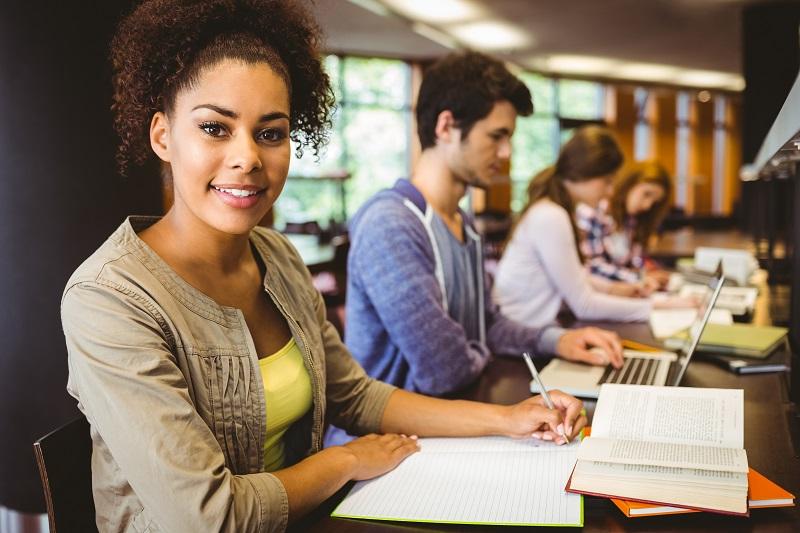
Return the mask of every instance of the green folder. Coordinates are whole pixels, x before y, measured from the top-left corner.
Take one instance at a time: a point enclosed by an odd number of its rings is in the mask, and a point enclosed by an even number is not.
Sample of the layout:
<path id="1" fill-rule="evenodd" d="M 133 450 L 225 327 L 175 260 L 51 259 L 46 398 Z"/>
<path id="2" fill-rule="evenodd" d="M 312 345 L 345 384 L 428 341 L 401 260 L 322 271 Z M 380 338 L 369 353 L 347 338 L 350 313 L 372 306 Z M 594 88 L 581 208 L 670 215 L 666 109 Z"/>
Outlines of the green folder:
<path id="1" fill-rule="evenodd" d="M 698 350 L 705 352 L 711 352 L 757 358 L 765 358 L 783 342 L 788 330 L 784 328 L 742 324 L 722 325 L 708 323 L 705 328 L 699 343 Z"/>

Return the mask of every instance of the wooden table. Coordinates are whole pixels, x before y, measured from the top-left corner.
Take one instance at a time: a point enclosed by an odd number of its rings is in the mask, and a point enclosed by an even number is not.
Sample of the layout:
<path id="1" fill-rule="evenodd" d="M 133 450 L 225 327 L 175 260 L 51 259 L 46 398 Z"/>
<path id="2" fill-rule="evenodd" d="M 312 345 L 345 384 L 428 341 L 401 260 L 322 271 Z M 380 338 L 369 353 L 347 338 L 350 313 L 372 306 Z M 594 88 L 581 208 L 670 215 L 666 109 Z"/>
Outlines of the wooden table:
<path id="1" fill-rule="evenodd" d="M 699 230 L 692 228 L 683 228 L 678 230 L 665 232 L 656 238 L 648 251 L 649 256 L 668 265 L 674 265 L 677 260 L 684 257 L 694 257 L 696 247 L 712 247 L 738 249 L 748 251 L 758 258 L 772 257 L 776 259 L 786 258 L 786 247 L 781 243 L 774 243 L 770 245 L 764 238 L 754 242 L 753 237 L 736 229 L 720 230 Z"/>
<path id="2" fill-rule="evenodd" d="M 788 375 L 783 373 L 738 376 L 706 362 L 693 360 L 686 372 L 683 385 L 697 387 L 744 388 L 745 433 L 744 440 L 750 466 L 800 498 L 800 462 L 793 448 L 789 421 L 791 405 L 788 399 Z M 607 499 L 585 497 L 584 530 L 601 532 L 616 531 L 750 531 L 755 532 L 800 531 L 800 511 L 799 507 L 753 510 L 749 519 L 708 513 L 628 519 Z M 348 491 L 348 485 L 293 529 L 299 531 L 334 533 L 341 532 L 364 533 L 402 531 L 516 531 L 516 528 L 367 521 L 332 518 L 328 515 Z M 501 404 L 514 403 L 529 396 L 528 384 L 530 377 L 521 359 L 497 358 L 489 364 L 479 381 L 458 396 L 468 399 Z M 647 326 L 643 324 L 597 324 L 618 331 L 623 337 L 642 342 L 654 342 Z M 590 418 L 594 408 L 594 402 L 586 402 Z M 553 528 L 563 532 L 565 528 Z"/>

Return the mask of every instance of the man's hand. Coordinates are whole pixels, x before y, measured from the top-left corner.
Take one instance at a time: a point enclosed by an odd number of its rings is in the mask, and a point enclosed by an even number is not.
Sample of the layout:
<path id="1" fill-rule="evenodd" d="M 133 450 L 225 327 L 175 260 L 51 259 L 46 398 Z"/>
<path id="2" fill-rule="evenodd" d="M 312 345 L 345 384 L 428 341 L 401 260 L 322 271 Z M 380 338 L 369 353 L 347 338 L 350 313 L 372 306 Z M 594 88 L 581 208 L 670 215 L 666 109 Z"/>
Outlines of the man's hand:
<path id="1" fill-rule="evenodd" d="M 559 339 L 556 348 L 556 354 L 566 360 L 586 363 L 600 366 L 610 364 L 615 368 L 619 368 L 623 365 L 622 345 L 619 336 L 614 332 L 591 327 L 569 330 Z"/>

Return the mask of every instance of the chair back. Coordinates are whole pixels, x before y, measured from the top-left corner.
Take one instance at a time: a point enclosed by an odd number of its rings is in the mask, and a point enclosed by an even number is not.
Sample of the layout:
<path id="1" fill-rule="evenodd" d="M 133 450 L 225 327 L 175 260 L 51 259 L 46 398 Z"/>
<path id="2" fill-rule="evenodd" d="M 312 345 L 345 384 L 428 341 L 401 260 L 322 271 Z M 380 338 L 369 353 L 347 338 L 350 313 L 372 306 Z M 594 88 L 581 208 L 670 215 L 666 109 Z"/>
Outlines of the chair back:
<path id="1" fill-rule="evenodd" d="M 81 416 L 35 441 L 33 445 L 43 487 L 51 533 L 93 533 L 98 531 L 95 522 L 95 511 L 92 491 L 91 462 L 92 446 L 89 425 L 85 417 Z"/>

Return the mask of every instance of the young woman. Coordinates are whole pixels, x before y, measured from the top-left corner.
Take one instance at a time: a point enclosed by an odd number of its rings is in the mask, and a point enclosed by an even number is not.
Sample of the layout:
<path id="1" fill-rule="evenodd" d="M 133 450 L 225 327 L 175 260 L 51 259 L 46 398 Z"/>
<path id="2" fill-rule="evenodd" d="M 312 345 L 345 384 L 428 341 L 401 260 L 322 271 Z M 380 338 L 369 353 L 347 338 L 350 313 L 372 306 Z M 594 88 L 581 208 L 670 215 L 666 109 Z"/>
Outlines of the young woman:
<path id="1" fill-rule="evenodd" d="M 596 210 L 582 204 L 576 211 L 578 227 L 581 231 L 581 250 L 591 273 L 632 288 L 632 293 L 649 293 L 664 286 L 670 276 L 644 257 L 649 239 L 663 219 L 669 207 L 669 199 L 672 189 L 672 182 L 666 170 L 656 161 L 635 163 L 615 181 L 610 199 L 602 202 Z"/>
<path id="2" fill-rule="evenodd" d="M 579 129 L 562 148 L 555 165 L 543 171 L 532 180 L 528 189 L 529 200 L 499 263 L 494 288 L 494 297 L 506 315 L 527 325 L 540 326 L 552 322 L 564 303 L 580 320 L 646 321 L 654 304 L 647 299 L 623 297 L 604 293 L 594 288 L 582 261 L 575 218 L 575 205 L 582 203 L 594 208 L 608 195 L 611 183 L 623 160 L 622 154 L 611 133 L 600 126 L 588 126 Z M 659 301 L 659 306 L 689 305 L 688 301 L 668 300 Z"/>
<path id="3" fill-rule="evenodd" d="M 433 399 L 399 390 L 368 378 L 343 346 L 298 255 L 280 234 L 256 226 L 275 202 L 285 182 L 290 158 L 290 139 L 317 150 L 325 139 L 333 95 L 318 53 L 319 30 L 298 2 L 283 0 L 157 0 L 143 3 L 122 22 L 112 45 L 115 123 L 122 140 L 118 155 L 123 169 L 156 155 L 173 186 L 174 205 L 162 219 L 129 217 L 72 276 L 62 298 L 62 318 L 69 356 L 69 390 L 90 422 L 93 442 L 93 492 L 100 531 L 274 531 L 316 506 L 350 480 L 380 476 L 418 449 L 414 435 L 529 435 L 560 442 L 559 425 L 572 437 L 585 425 L 579 400 L 555 392 L 558 409 L 547 410 L 537 396 L 510 407 Z M 344 446 L 320 449 L 326 419 L 363 436 Z"/>

